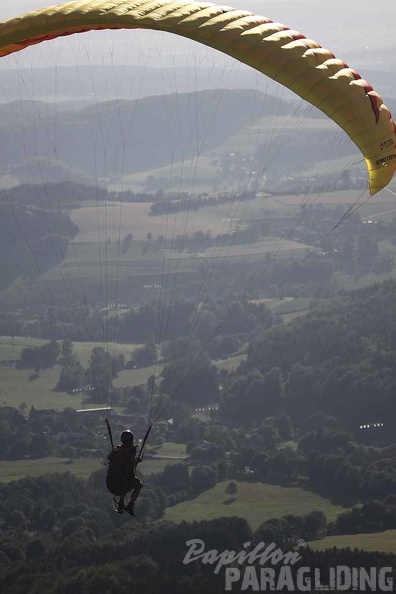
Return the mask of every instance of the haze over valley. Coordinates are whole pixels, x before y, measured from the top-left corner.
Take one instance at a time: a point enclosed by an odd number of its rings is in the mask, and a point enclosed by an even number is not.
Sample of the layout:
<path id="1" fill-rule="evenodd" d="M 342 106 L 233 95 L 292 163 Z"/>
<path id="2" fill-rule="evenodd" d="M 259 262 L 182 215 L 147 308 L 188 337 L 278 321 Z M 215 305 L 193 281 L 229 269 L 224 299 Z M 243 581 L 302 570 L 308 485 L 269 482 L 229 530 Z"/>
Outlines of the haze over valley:
<path id="1" fill-rule="evenodd" d="M 321 569 L 322 585 L 332 586 L 331 568 L 341 567 L 357 591 L 392 591 L 396 564 L 396 321 L 396 177 L 370 197 L 376 164 L 381 174 L 393 165 L 392 138 L 378 136 L 382 125 L 388 135 L 393 121 L 372 89 L 344 64 L 329 60 L 336 73 L 324 79 L 341 105 L 329 116 L 267 77 L 205 45 L 147 30 L 93 32 L 62 37 L 1 58 L 0 111 L 0 591 L 5 594 L 181 593 L 223 592 L 231 574 L 199 559 L 186 564 L 187 542 L 202 540 L 207 551 L 245 551 L 261 543 L 274 544 L 278 554 L 300 555 L 297 565 L 266 563 L 278 590 L 299 591 L 300 568 Z M 391 112 L 396 113 L 395 38 L 390 29 L 395 3 L 384 0 L 381 9 L 365 0 L 321 5 L 313 1 L 268 0 L 265 7 L 275 29 L 271 43 L 290 35 L 297 76 L 298 48 L 311 51 L 309 39 L 318 39 L 368 79 Z M 144 483 L 135 503 L 108 486 L 118 440 L 128 447 L 128 468 Z M 259 562 L 247 558 L 234 575 L 233 591 L 251 589 L 246 580 L 263 580 Z M 1 19 L 46 6 L 45 0 L 17 0 L 0 9 Z M 357 144 L 362 136 L 370 148 L 383 152 L 367 163 Z M 366 128 L 348 136 L 342 128 L 361 117 Z M 236 8 L 262 11 L 261 2 L 236 0 Z M 356 89 L 356 103 L 344 102 L 349 87 Z M 284 21 L 308 37 L 278 27 Z M 264 23 L 254 37 L 266 43 Z M 112 13 L 117 0 L 97 9 Z M 41 21 L 51 26 L 56 8 Z M 88 18 L 80 5 L 75 19 Z M 290 570 L 287 584 L 282 583 L 283 570 Z M 5 44 L 0 26 L 0 50 Z M 386 570 L 386 585 L 378 575 Z"/>

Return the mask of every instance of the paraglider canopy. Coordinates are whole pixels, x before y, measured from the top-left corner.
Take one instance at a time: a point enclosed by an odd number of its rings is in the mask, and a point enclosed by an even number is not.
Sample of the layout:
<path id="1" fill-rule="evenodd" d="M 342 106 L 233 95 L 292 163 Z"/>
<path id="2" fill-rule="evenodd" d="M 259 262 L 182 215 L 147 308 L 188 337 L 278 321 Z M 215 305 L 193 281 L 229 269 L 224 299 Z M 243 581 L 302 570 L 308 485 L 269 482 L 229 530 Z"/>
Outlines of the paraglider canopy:
<path id="1" fill-rule="evenodd" d="M 29 46 L 60 37 L 93 30 L 142 28 L 171 32 L 215 48 L 256 69 L 287 87 L 329 116 L 346 132 L 359 148 L 365 159 L 369 177 L 370 194 L 375 194 L 390 182 L 396 169 L 396 125 L 381 98 L 358 73 L 314 41 L 280 23 L 275 23 L 268 18 L 217 4 L 190 0 L 113 0 L 110 4 L 107 0 L 67 2 L 0 23 L 0 57 L 19 51 Z"/>

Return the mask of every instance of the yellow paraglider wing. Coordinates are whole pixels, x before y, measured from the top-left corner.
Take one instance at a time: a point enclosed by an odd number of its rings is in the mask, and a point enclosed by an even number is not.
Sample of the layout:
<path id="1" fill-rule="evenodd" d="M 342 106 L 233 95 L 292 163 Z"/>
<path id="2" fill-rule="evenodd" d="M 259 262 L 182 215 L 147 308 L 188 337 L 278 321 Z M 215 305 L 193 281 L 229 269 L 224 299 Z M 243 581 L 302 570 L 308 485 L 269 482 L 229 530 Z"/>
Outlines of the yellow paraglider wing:
<path id="1" fill-rule="evenodd" d="M 340 125 L 360 149 L 365 159 L 369 175 L 370 193 L 375 194 L 389 183 L 396 169 L 396 126 L 389 111 L 373 88 L 344 62 L 335 58 L 332 53 L 300 33 L 267 18 L 213 3 L 184 0 L 78 0 L 40 10 L 0 23 L 0 57 L 22 50 L 26 47 L 62 36 L 94 30 L 143 28 L 171 32 L 210 46 L 239 60 L 281 83 L 318 108 Z"/>

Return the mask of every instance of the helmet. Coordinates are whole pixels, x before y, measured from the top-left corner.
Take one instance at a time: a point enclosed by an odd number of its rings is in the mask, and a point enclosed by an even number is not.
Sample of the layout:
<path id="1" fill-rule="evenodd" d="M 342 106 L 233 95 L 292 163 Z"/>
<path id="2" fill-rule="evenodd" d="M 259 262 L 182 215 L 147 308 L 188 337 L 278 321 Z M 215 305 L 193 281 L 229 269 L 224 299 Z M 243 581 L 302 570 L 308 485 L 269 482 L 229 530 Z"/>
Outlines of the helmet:
<path id="1" fill-rule="evenodd" d="M 133 433 L 129 430 L 126 430 L 122 432 L 121 436 L 121 440 L 122 444 L 126 445 L 130 445 L 133 444 L 134 437 Z"/>

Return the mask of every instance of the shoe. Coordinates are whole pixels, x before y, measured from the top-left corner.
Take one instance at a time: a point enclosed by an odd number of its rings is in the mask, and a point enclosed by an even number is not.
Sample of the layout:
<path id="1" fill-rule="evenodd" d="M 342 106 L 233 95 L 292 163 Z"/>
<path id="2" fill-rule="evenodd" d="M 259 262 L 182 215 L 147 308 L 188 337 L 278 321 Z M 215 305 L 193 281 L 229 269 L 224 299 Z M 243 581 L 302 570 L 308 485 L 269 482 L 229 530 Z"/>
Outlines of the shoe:
<path id="1" fill-rule="evenodd" d="M 136 516 L 136 515 L 134 511 L 134 503 L 130 503 L 125 507 L 125 511 L 131 515 L 132 516 Z"/>
<path id="2" fill-rule="evenodd" d="M 121 514 L 123 513 L 125 508 L 124 501 L 122 500 L 120 500 L 118 504 L 117 510 L 117 513 Z"/>

